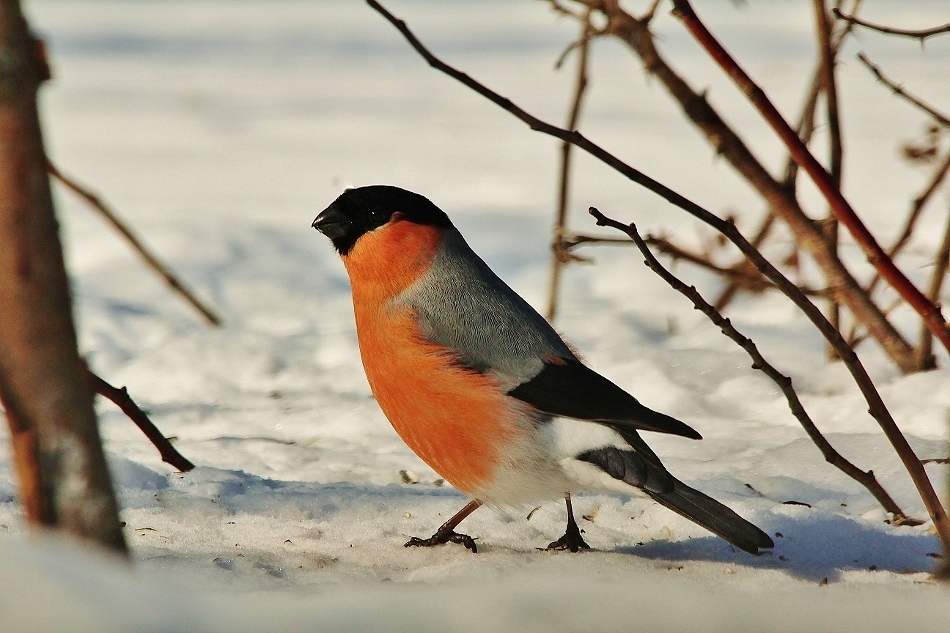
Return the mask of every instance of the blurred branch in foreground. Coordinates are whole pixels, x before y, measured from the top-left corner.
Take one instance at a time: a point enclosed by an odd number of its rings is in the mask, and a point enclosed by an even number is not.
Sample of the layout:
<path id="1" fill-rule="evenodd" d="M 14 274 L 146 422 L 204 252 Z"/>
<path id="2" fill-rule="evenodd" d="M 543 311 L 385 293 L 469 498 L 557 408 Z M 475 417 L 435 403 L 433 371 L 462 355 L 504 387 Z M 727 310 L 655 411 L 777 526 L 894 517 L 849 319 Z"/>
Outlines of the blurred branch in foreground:
<path id="1" fill-rule="evenodd" d="M 0 393 L 13 439 L 14 461 L 18 471 L 21 502 L 31 524 L 55 528 L 123 553 L 127 552 L 111 480 L 101 443 L 93 403 L 93 392 L 78 353 L 71 298 L 53 206 L 36 100 L 38 87 L 50 75 L 41 44 L 30 33 L 17 0 L 0 0 Z"/>

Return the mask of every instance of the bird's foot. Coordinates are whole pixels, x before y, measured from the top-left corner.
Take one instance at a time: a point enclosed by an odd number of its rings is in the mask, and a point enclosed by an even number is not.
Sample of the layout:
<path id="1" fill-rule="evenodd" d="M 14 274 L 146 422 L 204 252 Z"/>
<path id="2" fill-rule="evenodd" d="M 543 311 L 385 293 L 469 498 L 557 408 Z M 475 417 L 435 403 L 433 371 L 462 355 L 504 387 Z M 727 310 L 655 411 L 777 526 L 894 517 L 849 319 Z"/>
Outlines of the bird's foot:
<path id="1" fill-rule="evenodd" d="M 473 538 L 467 535 L 457 533 L 453 530 L 449 529 L 444 531 L 440 529 L 431 537 L 424 539 L 413 537 L 403 546 L 408 547 L 430 547 L 444 544 L 451 542 L 461 544 L 472 551 L 472 553 L 477 553 L 477 549 L 476 544 Z"/>
<path id="2" fill-rule="evenodd" d="M 579 529 L 576 524 L 572 522 L 568 526 L 564 535 L 556 541 L 552 542 L 547 546 L 546 550 L 569 550 L 575 553 L 582 549 L 592 549 L 584 540 Z"/>

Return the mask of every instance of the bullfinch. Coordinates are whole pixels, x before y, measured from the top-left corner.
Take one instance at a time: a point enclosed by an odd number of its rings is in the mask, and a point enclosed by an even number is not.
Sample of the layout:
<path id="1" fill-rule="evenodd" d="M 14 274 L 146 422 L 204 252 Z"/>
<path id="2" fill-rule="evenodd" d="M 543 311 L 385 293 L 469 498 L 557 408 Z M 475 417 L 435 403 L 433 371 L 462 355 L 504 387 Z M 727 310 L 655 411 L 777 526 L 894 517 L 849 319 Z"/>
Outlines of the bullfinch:
<path id="1" fill-rule="evenodd" d="M 673 477 L 641 437 L 640 430 L 700 439 L 700 434 L 679 420 L 647 408 L 621 388 L 587 367 L 537 311 L 503 282 L 469 246 L 446 214 L 427 198 L 394 186 L 375 185 L 346 190 L 311 225 L 329 238 L 342 258 L 351 284 L 358 341 L 367 379 L 378 404 L 402 439 L 423 461 L 472 501 L 427 539 L 413 537 L 405 546 L 432 546 L 456 541 L 476 552 L 475 540 L 454 530 L 478 506 L 511 507 L 564 497 L 567 503 L 567 530 L 549 549 L 588 549 L 573 516 L 569 494 L 583 489 L 626 493 L 642 493 L 751 554 L 774 546 L 769 536 L 725 506 Z"/>

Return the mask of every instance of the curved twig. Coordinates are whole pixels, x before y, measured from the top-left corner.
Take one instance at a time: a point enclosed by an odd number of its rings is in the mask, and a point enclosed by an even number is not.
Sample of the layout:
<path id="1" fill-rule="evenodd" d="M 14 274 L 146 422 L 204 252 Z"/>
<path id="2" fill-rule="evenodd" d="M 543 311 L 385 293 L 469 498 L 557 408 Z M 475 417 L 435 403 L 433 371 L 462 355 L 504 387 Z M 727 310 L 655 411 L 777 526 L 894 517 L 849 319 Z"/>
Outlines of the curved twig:
<path id="1" fill-rule="evenodd" d="M 836 18 L 843 20 L 849 23 L 864 27 L 881 33 L 902 36 L 921 40 L 921 44 L 929 37 L 940 34 L 950 32 L 950 23 L 941 26 L 924 29 L 902 29 L 871 23 L 851 15 L 845 14 L 835 7 L 832 12 Z"/>
<path id="2" fill-rule="evenodd" d="M 804 408 L 793 386 L 792 379 L 780 372 L 763 357 L 753 341 L 739 332 L 732 323 L 707 302 L 693 286 L 688 286 L 663 266 L 652 253 L 638 232 L 634 224 L 625 225 L 605 216 L 592 206 L 589 211 L 599 225 L 612 227 L 624 232 L 631 238 L 644 256 L 646 265 L 656 273 L 673 288 L 688 298 L 696 308 L 720 328 L 723 334 L 743 348 L 752 359 L 752 367 L 765 373 L 782 391 L 788 403 L 789 408 L 828 463 L 834 466 L 866 488 L 878 501 L 886 511 L 894 515 L 893 523 L 901 525 L 919 525 L 923 522 L 908 517 L 878 481 L 872 471 L 863 471 L 837 452 L 816 426 Z"/>

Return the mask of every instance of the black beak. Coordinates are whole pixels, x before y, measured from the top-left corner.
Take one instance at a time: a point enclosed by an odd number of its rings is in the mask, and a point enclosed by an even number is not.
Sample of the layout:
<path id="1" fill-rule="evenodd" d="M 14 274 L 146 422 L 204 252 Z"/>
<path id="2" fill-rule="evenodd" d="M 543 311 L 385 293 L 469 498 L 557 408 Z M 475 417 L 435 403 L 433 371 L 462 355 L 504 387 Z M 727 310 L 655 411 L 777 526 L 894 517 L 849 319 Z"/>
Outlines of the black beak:
<path id="1" fill-rule="evenodd" d="M 347 235 L 352 225 L 351 221 L 333 205 L 331 205 L 318 215 L 311 226 L 316 229 L 332 240 L 338 239 Z"/>

